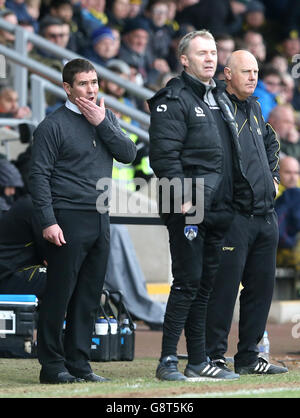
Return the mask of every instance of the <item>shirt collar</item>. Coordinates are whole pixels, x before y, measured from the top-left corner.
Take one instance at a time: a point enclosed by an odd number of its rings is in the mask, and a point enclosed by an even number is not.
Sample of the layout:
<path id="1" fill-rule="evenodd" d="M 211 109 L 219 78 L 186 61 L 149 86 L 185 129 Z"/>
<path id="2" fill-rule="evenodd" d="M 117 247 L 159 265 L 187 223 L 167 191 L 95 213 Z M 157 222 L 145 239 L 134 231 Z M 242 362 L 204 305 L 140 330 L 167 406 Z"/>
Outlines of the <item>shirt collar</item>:
<path id="1" fill-rule="evenodd" d="M 77 106 L 68 99 L 67 100 L 65 104 L 66 107 L 70 110 L 76 113 L 81 114 L 81 112 Z"/>
<path id="2" fill-rule="evenodd" d="M 207 90 L 214 89 L 216 87 L 216 83 L 213 78 L 208 82 L 210 83 L 205 83 L 200 80 L 200 79 L 189 73 L 187 73 L 192 79 L 202 84 L 206 89 Z"/>

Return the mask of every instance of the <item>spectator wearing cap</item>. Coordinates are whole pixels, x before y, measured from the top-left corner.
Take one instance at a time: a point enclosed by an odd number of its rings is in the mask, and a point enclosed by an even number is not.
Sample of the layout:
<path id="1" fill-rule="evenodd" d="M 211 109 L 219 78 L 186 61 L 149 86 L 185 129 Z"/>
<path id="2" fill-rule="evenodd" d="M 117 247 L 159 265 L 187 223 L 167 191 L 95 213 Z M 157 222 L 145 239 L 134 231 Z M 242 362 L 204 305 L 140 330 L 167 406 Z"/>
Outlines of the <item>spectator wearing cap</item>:
<path id="1" fill-rule="evenodd" d="M 264 4 L 259 1 L 253 0 L 252 0 L 247 3 L 244 19 L 244 25 L 249 29 L 259 30 L 264 24 L 265 22 L 265 8 Z"/>
<path id="2" fill-rule="evenodd" d="M 284 33 L 282 41 L 278 48 L 280 53 L 287 58 L 290 65 L 294 65 L 291 62 L 293 56 L 300 53 L 300 39 L 299 32 L 295 27 L 294 29 L 290 29 L 288 30 Z"/>
<path id="3" fill-rule="evenodd" d="M 135 67 L 142 76 L 145 83 L 149 80 L 149 73 L 153 60 L 153 58 L 149 52 L 148 46 L 149 42 L 149 33 L 150 29 L 149 24 L 143 17 L 136 17 L 138 18 L 128 20 L 121 35 L 121 44 L 118 58 L 124 61 L 129 65 Z"/>
<path id="4" fill-rule="evenodd" d="M 136 68 L 143 78 L 144 84 L 154 84 L 160 74 L 169 71 L 169 67 L 165 59 L 156 57 L 153 53 L 151 46 L 151 30 L 149 22 L 143 17 L 139 17 L 134 19 L 130 19 L 125 26 L 121 38 L 122 40 L 120 50 L 118 57 L 131 66 Z"/>
<path id="5" fill-rule="evenodd" d="M 91 46 L 81 53 L 86 59 L 90 60 L 94 63 L 105 66 L 110 59 L 114 57 L 115 52 L 114 45 L 115 40 L 112 31 L 109 27 L 105 26 L 101 26 L 92 32 L 91 37 Z"/>
<path id="6" fill-rule="evenodd" d="M 9 210 L 15 200 L 17 193 L 17 189 L 24 187 L 23 181 L 21 175 L 15 165 L 10 162 L 5 158 L 1 158 L 0 161 L 0 217 L 5 212 Z"/>

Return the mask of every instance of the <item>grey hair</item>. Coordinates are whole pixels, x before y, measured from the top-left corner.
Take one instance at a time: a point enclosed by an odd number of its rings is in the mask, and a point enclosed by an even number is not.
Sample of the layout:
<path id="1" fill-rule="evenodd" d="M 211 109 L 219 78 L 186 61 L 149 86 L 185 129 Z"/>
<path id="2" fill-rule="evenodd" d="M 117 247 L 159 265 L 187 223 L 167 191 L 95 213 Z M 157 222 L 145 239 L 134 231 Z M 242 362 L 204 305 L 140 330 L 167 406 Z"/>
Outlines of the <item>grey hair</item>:
<path id="1" fill-rule="evenodd" d="M 203 30 L 197 31 L 193 31 L 188 33 L 180 40 L 178 48 L 178 57 L 179 57 L 184 54 L 185 54 L 190 44 L 191 40 L 197 37 L 199 37 L 215 41 L 215 39 L 213 35 L 208 30 L 204 29 Z"/>

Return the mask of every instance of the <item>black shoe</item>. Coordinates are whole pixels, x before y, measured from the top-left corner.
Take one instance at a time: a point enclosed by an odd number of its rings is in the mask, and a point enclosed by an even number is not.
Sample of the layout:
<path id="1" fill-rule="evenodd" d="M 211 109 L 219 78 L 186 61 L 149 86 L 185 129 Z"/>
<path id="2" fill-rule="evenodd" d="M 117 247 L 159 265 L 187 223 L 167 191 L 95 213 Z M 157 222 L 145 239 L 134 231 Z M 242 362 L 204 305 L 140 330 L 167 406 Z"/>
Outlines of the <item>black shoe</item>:
<path id="1" fill-rule="evenodd" d="M 182 373 L 178 371 L 177 367 L 178 361 L 177 357 L 173 355 L 172 355 L 162 358 L 157 368 L 156 373 L 156 377 L 161 380 L 174 381 L 186 381 L 187 379 Z"/>
<path id="2" fill-rule="evenodd" d="M 285 367 L 273 365 L 263 358 L 262 357 L 258 357 L 258 358 L 254 363 L 247 366 L 235 366 L 235 371 L 240 374 L 242 375 L 251 374 L 279 374 L 288 372 L 288 369 Z"/>
<path id="3" fill-rule="evenodd" d="M 197 365 L 187 364 L 186 368 L 184 372 L 185 376 L 192 378 L 202 378 L 223 379 L 238 379 L 240 375 L 235 373 L 229 369 L 226 370 L 219 367 L 213 362 L 203 362 Z"/>
<path id="4" fill-rule="evenodd" d="M 105 378 L 98 375 L 92 372 L 90 373 L 80 377 L 82 379 L 87 382 L 97 382 L 99 383 L 109 381 L 110 379 Z"/>
<path id="5" fill-rule="evenodd" d="M 71 383 L 82 382 L 83 380 L 72 375 L 68 372 L 62 372 L 55 374 L 48 374 L 42 371 L 41 369 L 40 376 L 40 383 L 45 384 L 64 384 Z"/>
<path id="6" fill-rule="evenodd" d="M 212 363 L 219 368 L 228 372 L 232 372 L 232 371 L 227 365 L 226 360 L 222 359 L 224 358 L 218 358 L 220 359 L 215 359 L 210 362 Z"/>

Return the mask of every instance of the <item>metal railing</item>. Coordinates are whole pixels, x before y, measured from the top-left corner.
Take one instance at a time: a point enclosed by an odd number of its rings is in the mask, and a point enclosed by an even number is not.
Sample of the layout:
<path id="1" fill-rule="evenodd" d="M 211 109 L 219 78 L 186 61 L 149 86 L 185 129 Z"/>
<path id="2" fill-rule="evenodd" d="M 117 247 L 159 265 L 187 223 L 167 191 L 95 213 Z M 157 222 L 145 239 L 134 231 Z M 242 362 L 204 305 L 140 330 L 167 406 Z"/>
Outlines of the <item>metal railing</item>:
<path id="1" fill-rule="evenodd" d="M 62 99 L 65 99 L 66 95 L 65 91 L 62 88 L 55 85 L 37 75 L 34 74 L 30 76 L 31 82 L 32 96 L 36 98 L 32 103 L 33 122 L 37 124 L 44 119 L 45 115 L 45 106 L 41 101 L 43 101 L 45 96 L 45 91 L 48 91 L 53 94 Z M 145 141 L 149 141 L 149 136 L 148 132 L 132 124 L 126 122 L 119 118 L 119 123 L 122 128 L 131 133 L 138 135 L 141 140 Z M 105 103 L 124 114 L 128 107 L 121 103 L 117 100 L 107 95 L 103 94 L 98 95 L 105 98 Z M 134 110 L 133 114 L 135 114 L 136 118 L 139 122 L 147 124 L 147 120 L 140 112 L 133 109 Z"/>
<path id="2" fill-rule="evenodd" d="M 14 86 L 19 95 L 19 102 L 21 106 L 27 104 L 27 99 L 28 71 L 39 74 L 40 80 L 35 82 L 34 92 L 31 96 L 35 99 L 32 103 L 33 119 L 36 122 L 40 122 L 43 111 L 40 106 L 43 102 L 44 89 L 46 88 L 59 97 L 62 97 L 62 90 L 56 85 L 61 85 L 62 81 L 61 74 L 55 70 L 27 56 L 27 42 L 31 42 L 35 46 L 49 52 L 58 58 L 71 59 L 83 57 L 73 52 L 57 46 L 41 37 L 25 30 L 21 27 L 12 24 L 0 18 L 0 28 L 15 33 L 15 49 L 10 49 L 0 44 L 0 52 L 9 60 L 16 64 L 15 84 Z M 110 96 L 98 94 L 105 97 L 106 104 L 117 111 L 130 117 L 140 123 L 145 129 L 133 127 L 133 125 L 120 121 L 121 126 L 128 130 L 137 134 L 144 140 L 149 140 L 147 129 L 150 123 L 150 118 L 148 114 L 122 103 Z M 123 87 L 134 96 L 145 100 L 153 96 L 154 92 L 146 88 L 138 86 L 131 82 L 123 79 L 122 77 L 100 65 L 94 64 L 96 71 L 100 77 L 114 82 Z M 42 76 L 44 83 L 41 82 Z"/>

